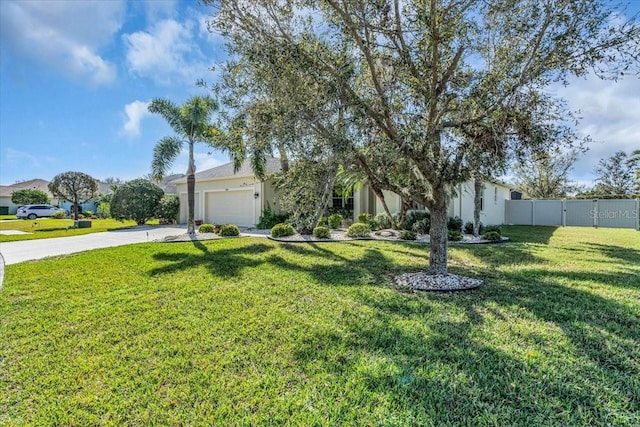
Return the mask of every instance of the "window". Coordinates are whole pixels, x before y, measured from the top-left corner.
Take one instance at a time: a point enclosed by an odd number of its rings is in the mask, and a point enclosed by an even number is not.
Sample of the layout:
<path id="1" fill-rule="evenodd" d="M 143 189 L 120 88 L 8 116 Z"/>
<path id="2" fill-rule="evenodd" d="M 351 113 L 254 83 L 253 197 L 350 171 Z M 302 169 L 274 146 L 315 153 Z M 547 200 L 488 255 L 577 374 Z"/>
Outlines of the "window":
<path id="1" fill-rule="evenodd" d="M 332 198 L 332 207 L 335 209 L 343 209 L 353 211 L 354 203 L 353 193 L 348 198 L 344 198 L 338 194 L 334 191 Z"/>

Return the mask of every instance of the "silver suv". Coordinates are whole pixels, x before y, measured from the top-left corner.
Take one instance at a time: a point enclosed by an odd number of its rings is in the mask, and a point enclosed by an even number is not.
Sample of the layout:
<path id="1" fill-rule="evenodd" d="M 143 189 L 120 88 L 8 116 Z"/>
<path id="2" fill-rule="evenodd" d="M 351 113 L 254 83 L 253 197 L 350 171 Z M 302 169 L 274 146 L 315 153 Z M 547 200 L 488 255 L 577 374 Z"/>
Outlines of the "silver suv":
<path id="1" fill-rule="evenodd" d="M 17 218 L 34 219 L 41 217 L 49 217 L 53 216 L 57 208 L 51 205 L 28 205 L 19 207 L 16 214 Z"/>

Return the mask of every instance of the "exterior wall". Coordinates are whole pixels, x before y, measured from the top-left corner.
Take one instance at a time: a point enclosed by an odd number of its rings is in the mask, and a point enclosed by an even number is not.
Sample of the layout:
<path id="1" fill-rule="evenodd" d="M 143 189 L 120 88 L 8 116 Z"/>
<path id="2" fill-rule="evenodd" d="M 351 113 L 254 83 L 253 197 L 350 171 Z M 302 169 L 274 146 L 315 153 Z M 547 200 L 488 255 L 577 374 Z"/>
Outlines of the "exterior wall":
<path id="1" fill-rule="evenodd" d="M 505 202 L 510 199 L 510 188 L 496 183 L 486 182 L 483 191 L 483 207 L 480 218 L 483 224 L 488 225 L 500 225 L 505 223 Z M 472 181 L 467 181 L 456 188 L 456 196 L 452 198 L 449 204 L 449 216 L 459 216 L 465 222 L 473 221 L 474 201 L 474 193 Z M 354 211 L 356 216 L 362 212 L 368 212 L 374 215 L 385 212 L 381 202 L 369 189 L 366 183 L 361 190 L 354 195 Z M 401 205 L 400 197 L 393 192 L 383 191 L 386 202 L 392 214 L 399 212 Z M 373 208 L 367 209 L 364 200 L 363 192 L 371 193 L 370 197 L 376 200 L 370 204 Z"/>
<path id="2" fill-rule="evenodd" d="M 480 221 L 485 225 L 500 225 L 505 223 L 505 203 L 510 197 L 510 189 L 502 185 L 490 182 L 485 182 L 482 195 L 483 199 L 483 204 L 480 216 Z M 472 181 L 467 181 L 456 187 L 456 196 L 450 201 L 449 214 L 454 217 L 458 216 L 465 222 L 473 222 L 474 204 L 474 187 Z"/>
<path id="3" fill-rule="evenodd" d="M 246 196 L 248 191 L 252 198 L 251 217 L 251 223 L 247 224 L 236 224 L 243 226 L 253 226 L 258 223 L 262 211 L 268 201 L 272 209 L 279 213 L 280 208 L 272 181 L 262 182 L 253 177 L 231 177 L 229 178 L 196 182 L 195 189 L 196 197 L 194 219 L 200 219 L 204 221 L 208 219 L 215 220 L 215 216 L 211 212 L 207 212 L 207 201 L 217 193 L 226 192 L 238 194 L 238 197 Z M 178 222 L 185 225 L 187 221 L 187 183 L 177 183 L 176 188 L 180 198 L 180 211 Z M 243 209 L 243 214 L 247 214 Z M 253 196 L 257 193 L 257 197 Z"/>
<path id="4" fill-rule="evenodd" d="M 18 205 L 13 204 L 10 197 L 0 197 L 0 206 L 9 208 L 8 209 L 8 214 L 13 215 L 17 213 L 17 211 Z"/>

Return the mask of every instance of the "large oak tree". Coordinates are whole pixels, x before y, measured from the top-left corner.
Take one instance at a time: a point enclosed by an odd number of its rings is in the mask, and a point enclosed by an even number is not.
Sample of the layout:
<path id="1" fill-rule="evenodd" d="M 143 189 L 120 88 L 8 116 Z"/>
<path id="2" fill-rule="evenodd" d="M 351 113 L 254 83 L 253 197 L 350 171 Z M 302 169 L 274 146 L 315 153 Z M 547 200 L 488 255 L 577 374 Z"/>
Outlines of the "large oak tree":
<path id="1" fill-rule="evenodd" d="M 515 0 L 322 0 L 205 0 L 216 8 L 210 27 L 226 37 L 232 58 L 226 71 L 240 77 L 227 88 L 238 91 L 245 101 L 240 107 L 259 102 L 278 107 L 287 124 L 314 134 L 323 151 L 340 155 L 344 163 L 357 166 L 375 188 L 390 190 L 431 210 L 430 274 L 447 274 L 447 214 L 453 186 L 469 178 L 478 163 L 478 152 L 487 158 L 504 157 L 515 151 L 546 151 L 549 139 L 535 135 L 545 128 L 535 119 L 557 103 L 543 90 L 555 82 L 567 83 L 569 77 L 594 73 L 609 80 L 637 70 L 640 29 L 634 21 L 623 21 L 606 1 L 582 0 L 519 1 Z M 482 126 L 496 132 L 497 138 L 466 138 L 463 132 L 470 126 Z M 245 119 L 260 120 L 248 110 L 239 109 Z M 270 132 L 270 138 L 277 138 L 277 132 Z"/>

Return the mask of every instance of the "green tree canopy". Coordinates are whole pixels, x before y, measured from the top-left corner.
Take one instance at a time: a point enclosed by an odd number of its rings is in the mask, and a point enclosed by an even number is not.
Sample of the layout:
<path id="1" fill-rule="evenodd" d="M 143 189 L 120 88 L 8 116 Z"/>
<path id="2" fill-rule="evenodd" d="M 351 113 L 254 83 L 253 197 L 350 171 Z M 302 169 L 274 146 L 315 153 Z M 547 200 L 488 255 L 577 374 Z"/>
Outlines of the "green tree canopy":
<path id="1" fill-rule="evenodd" d="M 86 173 L 70 171 L 56 175 L 48 185 L 49 191 L 56 197 L 74 203 L 74 216 L 77 221 L 78 218 L 79 205 L 88 201 L 96 196 L 98 189 L 98 181 Z"/>
<path id="2" fill-rule="evenodd" d="M 112 217 L 118 220 L 133 219 L 138 225 L 142 225 L 155 216 L 160 206 L 160 201 L 164 195 L 164 191 L 160 187 L 145 179 L 135 179 L 119 186 L 115 191 L 110 206 L 110 213 Z"/>
<path id="3" fill-rule="evenodd" d="M 336 158 L 346 166 L 357 165 L 374 188 L 390 190 L 431 210 L 430 273 L 447 274 L 447 213 L 453 187 L 468 178 L 474 170 L 476 153 L 485 153 L 492 157 L 505 157 L 515 151 L 543 152 L 549 148 L 544 123 L 553 118 L 567 119 L 565 109 L 544 90 L 553 82 L 568 83 L 568 78 L 592 72 L 604 78 L 617 78 L 622 74 L 637 71 L 640 28 L 635 21 L 612 20 L 614 9 L 610 2 L 589 0 L 516 1 L 508 0 L 333 0 L 319 1 L 297 0 L 204 0 L 217 8 L 210 25 L 226 38 L 233 58 L 226 67 L 224 84 L 233 116 L 248 128 L 243 140 L 250 153 L 259 153 L 280 141 L 293 153 L 290 159 L 303 163 L 312 149 L 301 150 L 306 136 L 324 160 Z M 495 130 L 496 138 L 465 138 L 462 131 L 472 124 Z M 297 138 L 284 138 L 294 129 Z"/>
<path id="4" fill-rule="evenodd" d="M 13 204 L 19 205 L 40 204 L 44 204 L 49 203 L 49 198 L 48 194 L 41 190 L 37 189 L 21 189 L 15 191 L 11 193 L 11 200 Z"/>

